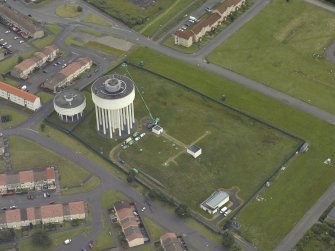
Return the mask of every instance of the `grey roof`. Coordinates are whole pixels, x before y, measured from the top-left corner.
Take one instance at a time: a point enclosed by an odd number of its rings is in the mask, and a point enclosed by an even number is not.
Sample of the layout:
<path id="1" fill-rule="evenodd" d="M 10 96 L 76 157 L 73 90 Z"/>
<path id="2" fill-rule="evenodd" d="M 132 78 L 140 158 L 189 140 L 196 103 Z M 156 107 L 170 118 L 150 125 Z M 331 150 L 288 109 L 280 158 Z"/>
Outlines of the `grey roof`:
<path id="1" fill-rule="evenodd" d="M 330 220 L 335 220 L 335 207 L 333 208 L 332 209 L 327 216 L 327 218 L 332 219 Z"/>
<path id="2" fill-rule="evenodd" d="M 113 75 L 106 75 L 97 79 L 92 85 L 91 89 L 94 94 L 104 99 L 117 99 L 122 98 L 126 96 L 132 92 L 134 88 L 134 84 L 132 80 L 127 77 L 121 75 L 115 74 L 111 74 Z"/>
<path id="3" fill-rule="evenodd" d="M 54 105 L 55 103 L 58 107 L 65 108 L 73 108 L 79 106 L 85 102 L 85 96 L 80 91 L 74 90 L 66 90 L 57 94 L 54 98 Z"/>
<path id="4" fill-rule="evenodd" d="M 158 125 L 156 125 L 151 129 L 154 129 L 158 131 L 163 128 Z"/>
<path id="5" fill-rule="evenodd" d="M 198 146 L 196 145 L 192 145 L 187 148 L 187 149 L 193 152 L 194 153 L 195 153 L 200 150 L 202 149 Z"/>
<path id="6" fill-rule="evenodd" d="M 11 20 L 16 23 L 28 32 L 33 34 L 34 33 L 37 31 L 43 30 L 41 27 L 36 25 L 30 20 L 20 13 L 15 11 L 6 5 L 4 4 L 0 4 L 0 12 L 1 16 L 5 17 L 10 20 Z"/>
<path id="7" fill-rule="evenodd" d="M 202 203 L 205 206 L 212 209 L 216 209 L 220 203 L 228 197 L 230 196 L 225 192 L 223 191 L 216 191 L 207 199 Z"/>

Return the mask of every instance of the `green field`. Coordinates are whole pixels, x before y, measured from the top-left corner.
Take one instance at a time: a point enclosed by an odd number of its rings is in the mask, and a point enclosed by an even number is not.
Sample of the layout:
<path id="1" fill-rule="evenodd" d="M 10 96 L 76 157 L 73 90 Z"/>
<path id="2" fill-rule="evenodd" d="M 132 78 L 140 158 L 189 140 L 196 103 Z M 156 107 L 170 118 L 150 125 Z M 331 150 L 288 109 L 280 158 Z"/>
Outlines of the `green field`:
<path id="1" fill-rule="evenodd" d="M 47 46 L 47 45 L 51 45 L 54 41 L 55 37 L 55 35 L 48 35 L 42 38 L 38 39 L 37 39 L 32 42 L 33 45 L 38 48 L 41 49 Z"/>
<path id="2" fill-rule="evenodd" d="M 83 22 L 97 24 L 103 26 L 110 26 L 110 24 L 102 17 L 95 14 L 92 14 L 88 15 L 82 20 Z"/>
<path id="3" fill-rule="evenodd" d="M 79 4 L 68 3 L 66 4 L 60 5 L 56 8 L 55 12 L 57 16 L 64 18 L 73 18 L 81 15 L 81 11 L 78 11 Z"/>
<path id="4" fill-rule="evenodd" d="M 215 190 L 221 188 L 240 187 L 239 196 L 244 199 L 251 195 L 255 190 L 289 154 L 298 146 L 299 142 L 244 116 L 223 107 L 199 96 L 155 75 L 128 66 L 132 76 L 154 115 L 160 117 L 162 126 L 167 134 L 188 146 L 197 140 L 197 145 L 203 148 L 203 155 L 196 159 L 187 154 L 184 147 L 175 142 L 162 137 L 158 137 L 149 134 L 128 149 L 120 152 L 120 158 L 126 161 L 130 167 L 134 167 L 143 171 L 157 179 L 165 185 L 170 193 L 180 201 L 189 205 L 194 209 L 198 210 L 199 204 Z M 137 121 L 148 115 L 139 96 L 135 100 L 135 117 Z M 169 158 L 174 158 L 178 153 L 182 154 L 169 162 Z"/>
<path id="5" fill-rule="evenodd" d="M 335 66 L 324 58 L 325 48 L 335 41 L 335 15 L 332 13 L 301 1 L 289 1 L 273 0 L 268 6 L 230 38 L 207 56 L 210 62 L 227 68 L 279 90 L 335 114 L 335 104 L 334 100 L 335 92 Z"/>
<path id="6" fill-rule="evenodd" d="M 25 113 L 15 109 L 8 106 L 0 106 L 0 116 L 10 115 L 12 120 L 8 122 L 4 123 L 0 122 L 2 128 L 6 129 L 19 124 L 26 120 L 28 116 Z"/>
<path id="7" fill-rule="evenodd" d="M 251 90 L 238 85 L 233 82 L 199 68 L 162 55 L 145 48 L 141 48 L 131 54 L 128 60 L 137 64 L 141 61 L 145 61 L 145 67 L 181 82 L 220 101 L 222 93 L 227 95 L 226 103 L 269 122 L 306 140 L 311 144 L 310 150 L 306 153 L 297 157 L 292 161 L 288 163 L 286 170 L 278 175 L 269 189 L 263 190 L 262 196 L 269 199 L 263 202 L 252 201 L 239 215 L 238 219 L 242 225 L 241 231 L 243 236 L 263 250 L 272 250 L 317 200 L 321 195 L 334 180 L 335 176 L 335 169 L 326 167 L 323 162 L 328 156 L 335 159 L 335 131 L 334 126 L 277 101 Z"/>
<path id="8" fill-rule="evenodd" d="M 17 136 L 9 136 L 9 150 L 13 168 L 15 171 L 26 170 L 30 170 L 36 168 L 44 168 L 50 166 L 56 167 L 59 172 L 59 176 L 61 188 L 66 189 L 66 193 L 71 193 L 71 187 L 80 186 L 82 181 L 89 175 L 89 172 L 70 161 L 63 158 L 57 154 L 46 149 L 40 145 L 36 143 L 22 138 Z M 88 181 L 88 185 L 91 190 L 95 188 L 100 183 L 95 180 L 94 186 Z M 89 189 L 85 185 L 81 187 L 86 193 Z M 84 192 L 79 189 L 75 188 L 77 193 Z"/>
<path id="9" fill-rule="evenodd" d="M 135 28 L 136 30 L 140 30 L 146 24 L 150 22 L 164 13 L 175 1 L 173 0 L 158 1 L 152 5 L 147 8 L 143 8 L 129 1 L 120 0 L 106 1 L 92 0 L 88 0 L 88 2 L 114 17 L 120 20 L 129 26 Z M 175 7 L 173 11 L 178 11 Z"/>

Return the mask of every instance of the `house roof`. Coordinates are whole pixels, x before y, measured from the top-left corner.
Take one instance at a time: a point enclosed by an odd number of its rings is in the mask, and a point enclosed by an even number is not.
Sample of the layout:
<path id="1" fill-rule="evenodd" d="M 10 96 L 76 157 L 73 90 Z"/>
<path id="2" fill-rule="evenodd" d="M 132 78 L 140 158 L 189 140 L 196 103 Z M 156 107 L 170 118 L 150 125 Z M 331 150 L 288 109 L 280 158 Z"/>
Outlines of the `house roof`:
<path id="1" fill-rule="evenodd" d="M 0 81 L 0 89 L 5 91 L 7 92 L 15 95 L 31 102 L 35 102 L 36 99 L 39 99 L 39 97 L 34 95 L 30 93 L 17 88 Z"/>
<path id="2" fill-rule="evenodd" d="M 161 244 L 164 250 L 165 251 L 182 251 L 184 250 L 179 239 L 178 239 L 176 234 L 174 233 L 166 233 L 160 237 Z"/>
<path id="3" fill-rule="evenodd" d="M 85 205 L 83 201 L 79 201 L 77 202 L 72 202 L 68 203 L 69 211 L 70 215 L 83 214 L 85 214 Z"/>
<path id="4" fill-rule="evenodd" d="M 64 214 L 63 205 L 61 204 L 52 204 L 50 205 L 45 205 L 40 207 L 41 211 L 41 218 L 44 219 L 59 217 L 62 217 Z"/>
<path id="5" fill-rule="evenodd" d="M 121 220 L 120 219 L 120 223 L 123 229 L 125 229 L 131 226 L 138 226 L 139 224 L 138 220 L 137 219 L 135 216 L 129 216 L 131 217 L 127 217 Z"/>
<path id="6" fill-rule="evenodd" d="M 7 184 L 7 185 L 12 184 L 16 184 L 20 183 L 19 175 L 17 174 L 8 174 L 6 178 Z"/>
<path id="7" fill-rule="evenodd" d="M 55 45 L 51 45 L 47 46 L 44 48 L 42 52 L 46 54 L 46 55 L 50 55 L 51 54 L 55 51 L 57 51 L 60 49 Z"/>
<path id="8" fill-rule="evenodd" d="M 195 153 L 201 150 L 202 149 L 198 146 L 196 145 L 192 145 L 187 148 L 187 149 L 194 153 Z"/>
<path id="9" fill-rule="evenodd" d="M 0 186 L 3 186 L 7 184 L 7 175 L 5 174 L 0 174 Z"/>
<path id="10" fill-rule="evenodd" d="M 37 31 L 42 30 L 42 28 L 36 25 L 30 20 L 24 16 L 22 14 L 15 11 L 8 7 L 4 4 L 0 4 L 0 10 L 1 16 L 6 17 L 11 20 L 15 22 L 20 26 L 26 30 L 27 32 L 34 33 Z"/>
<path id="11" fill-rule="evenodd" d="M 30 170 L 31 171 L 23 171 L 19 172 L 19 175 L 20 183 L 34 182 L 34 171 Z"/>
<path id="12" fill-rule="evenodd" d="M 8 210 L 5 212 L 6 218 L 6 222 L 8 223 L 12 223 L 21 221 L 21 214 L 20 209 L 16 209 L 12 210 Z"/>
<path id="13" fill-rule="evenodd" d="M 27 220 L 32 221 L 30 220 L 35 220 L 36 218 L 35 212 L 35 208 L 28 208 L 26 209 L 27 213 Z"/>
<path id="14" fill-rule="evenodd" d="M 76 72 L 82 68 L 84 66 L 88 64 L 93 61 L 89 58 L 78 58 L 78 59 L 70 64 L 60 71 L 63 75 L 68 76 Z"/>
<path id="15" fill-rule="evenodd" d="M 117 211 L 124 208 L 131 208 L 131 205 L 129 201 L 120 200 L 120 201 L 115 202 L 114 205 L 115 210 Z"/>
<path id="16" fill-rule="evenodd" d="M 24 71 L 31 68 L 36 67 L 36 60 L 34 60 L 33 58 L 29 58 L 24 60 L 18 64 L 14 66 L 14 69 L 16 69 L 20 71 Z"/>
<path id="17" fill-rule="evenodd" d="M 175 33 L 175 35 L 182 38 L 187 40 L 195 34 L 191 31 L 192 30 L 187 29 L 182 31 L 181 30 L 177 30 Z"/>
<path id="18" fill-rule="evenodd" d="M 207 199 L 201 204 L 203 204 L 212 209 L 216 209 L 220 203 L 228 197 L 229 199 L 229 194 L 223 191 L 216 191 Z"/>
<path id="19" fill-rule="evenodd" d="M 119 219 L 121 220 L 127 217 L 129 217 L 133 216 L 133 209 L 129 208 L 122 208 L 124 209 L 117 210 L 117 214 Z"/>
<path id="20" fill-rule="evenodd" d="M 129 241 L 132 241 L 136 239 L 140 239 L 138 238 L 144 239 L 144 237 L 139 227 L 137 226 L 131 226 L 125 229 L 124 230 L 124 234 L 129 243 Z"/>
<path id="21" fill-rule="evenodd" d="M 230 7 L 233 6 L 235 6 L 244 0 L 226 0 L 215 9 L 218 11 L 222 14 Z"/>
<path id="22" fill-rule="evenodd" d="M 46 170 L 46 175 L 48 180 L 55 180 L 55 172 L 54 167 L 47 167 Z"/>

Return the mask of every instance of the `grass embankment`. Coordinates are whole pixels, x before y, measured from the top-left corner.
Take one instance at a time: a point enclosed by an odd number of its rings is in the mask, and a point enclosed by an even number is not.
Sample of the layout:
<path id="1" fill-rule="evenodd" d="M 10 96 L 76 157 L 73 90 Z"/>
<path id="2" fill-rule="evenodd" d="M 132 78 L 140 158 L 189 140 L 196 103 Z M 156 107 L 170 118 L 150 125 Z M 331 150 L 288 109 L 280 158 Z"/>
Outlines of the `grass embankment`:
<path id="1" fill-rule="evenodd" d="M 241 231 L 242 235 L 257 246 L 265 250 L 272 250 L 317 200 L 333 181 L 335 177 L 335 169 L 322 164 L 326 158 L 335 158 L 335 131 L 334 126 L 254 91 L 243 87 L 221 77 L 198 68 L 154 52 L 146 48 L 141 48 L 130 55 L 129 60 L 137 64 L 141 61 L 145 61 L 145 67 L 188 85 L 211 97 L 220 100 L 222 94 L 227 95 L 226 103 L 244 111 L 292 133 L 308 141 L 311 146 L 309 152 L 297 156 L 288 164 L 286 169 L 277 176 L 270 187 L 262 192 L 265 201 L 261 202 L 254 200 L 242 211 L 238 218 L 242 225 Z M 249 63 L 249 67 L 254 65 Z"/>
<path id="2" fill-rule="evenodd" d="M 80 189 L 76 188 L 78 192 L 87 192 L 89 188 L 93 189 L 100 183 L 93 179 L 95 187 L 92 184 L 92 180 L 90 183 L 89 181 L 82 186 L 81 184 L 89 174 L 89 172 L 70 161 L 63 158 L 59 155 L 47 149 L 36 143 L 22 138 L 17 136 L 9 136 L 9 149 L 11 156 L 12 165 L 15 171 L 26 170 L 30 170 L 36 168 L 44 168 L 50 166 L 56 167 L 59 172 L 60 185 L 62 189 L 66 189 L 66 193 L 71 193 L 71 187 L 81 186 Z M 87 189 L 86 184 L 88 187 Z"/>
<path id="3" fill-rule="evenodd" d="M 333 13 L 306 3 L 302 1 L 289 1 L 273 0 L 267 7 L 208 56 L 209 61 L 249 77 L 325 110 L 335 114 L 335 104 L 334 100 L 335 94 L 335 65 L 331 64 L 324 56 L 325 50 L 335 39 L 335 17 Z"/>

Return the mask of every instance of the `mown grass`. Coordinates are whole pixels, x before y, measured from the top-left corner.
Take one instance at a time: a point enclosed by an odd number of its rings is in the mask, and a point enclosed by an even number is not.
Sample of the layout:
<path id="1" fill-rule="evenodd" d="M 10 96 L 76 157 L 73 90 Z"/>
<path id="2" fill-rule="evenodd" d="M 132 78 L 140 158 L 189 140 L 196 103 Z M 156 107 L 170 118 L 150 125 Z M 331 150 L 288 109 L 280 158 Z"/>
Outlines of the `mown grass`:
<path id="1" fill-rule="evenodd" d="M 77 10 L 80 5 L 71 3 L 67 3 L 67 4 L 60 5 L 56 8 L 55 12 L 57 16 L 64 18 L 73 18 L 81 15 L 81 12 Z"/>
<path id="2" fill-rule="evenodd" d="M 274 0 L 258 15 L 249 22 L 231 37 L 208 55 L 208 61 L 240 73 L 251 78 L 332 113 L 335 113 L 335 102 L 333 102 L 335 94 L 335 66 L 324 57 L 325 50 L 334 40 L 335 17 L 332 13 L 301 1 L 288 1 Z"/>
<path id="3" fill-rule="evenodd" d="M 52 44 L 55 39 L 55 35 L 48 35 L 43 38 L 37 39 L 32 42 L 33 45 L 38 48 L 41 49 L 47 46 L 48 45 Z"/>
<path id="4" fill-rule="evenodd" d="M 103 26 L 110 26 L 110 24 L 102 17 L 95 14 L 92 14 L 88 15 L 82 20 L 83 22 L 97 24 Z"/>
<path id="5" fill-rule="evenodd" d="M 11 159 L 13 168 L 15 171 L 26 170 L 30 170 L 36 168 L 44 168 L 49 166 L 53 166 L 59 170 L 59 174 L 61 188 L 66 188 L 74 186 L 80 186 L 81 182 L 89 175 L 89 172 L 70 161 L 63 158 L 57 154 L 47 149 L 36 143 L 17 136 L 9 136 L 9 150 L 11 154 Z"/>
<path id="6" fill-rule="evenodd" d="M 98 42 L 90 41 L 86 43 L 85 42 L 84 47 L 96 50 L 108 55 L 114 56 L 118 57 L 124 55 L 126 52 L 112 47 Z"/>
<path id="7" fill-rule="evenodd" d="M 25 113 L 17 111 L 16 109 L 6 106 L 0 106 L 0 116 L 10 115 L 12 120 L 8 122 L 4 123 L 0 122 L 1 123 L 1 127 L 5 129 L 19 124 L 26 120 L 28 116 Z"/>
<path id="8" fill-rule="evenodd" d="M 56 24 L 47 24 L 45 25 L 49 31 L 56 35 L 57 35 L 62 31 L 62 27 Z"/>
<path id="9" fill-rule="evenodd" d="M 42 91 L 41 91 L 36 94 L 36 95 L 40 97 L 42 104 L 44 104 L 53 99 L 54 95 L 50 93 Z"/>
<path id="10" fill-rule="evenodd" d="M 311 146 L 309 151 L 305 154 L 296 156 L 278 176 L 267 190 L 262 191 L 262 196 L 267 200 L 262 202 L 253 201 L 236 217 L 242 224 L 241 232 L 243 236 L 264 250 L 272 250 L 317 200 L 333 181 L 335 177 L 335 169 L 324 166 L 323 161 L 328 157 L 335 158 L 335 131 L 334 126 L 254 91 L 236 84 L 219 76 L 205 71 L 198 67 L 186 64 L 180 61 L 162 55 L 145 48 L 141 48 L 130 55 L 128 60 L 136 64 L 143 60 L 147 68 L 181 82 L 215 99 L 220 100 L 222 94 L 227 95 L 226 103 L 244 111 L 292 133 L 308 141 Z"/>

